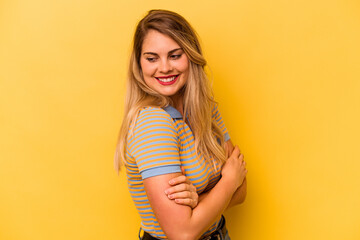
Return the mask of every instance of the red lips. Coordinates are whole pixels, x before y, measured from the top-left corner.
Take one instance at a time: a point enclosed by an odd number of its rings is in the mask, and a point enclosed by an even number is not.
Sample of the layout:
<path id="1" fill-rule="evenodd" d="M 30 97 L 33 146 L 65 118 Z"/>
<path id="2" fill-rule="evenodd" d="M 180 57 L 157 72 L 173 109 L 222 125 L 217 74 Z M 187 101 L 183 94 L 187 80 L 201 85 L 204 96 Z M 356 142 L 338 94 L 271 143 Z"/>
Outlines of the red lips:
<path id="1" fill-rule="evenodd" d="M 168 75 L 170 76 L 155 77 L 161 85 L 167 86 L 170 85 L 174 84 L 176 82 L 180 75 Z M 173 80 L 169 81 L 163 81 L 166 79 L 172 78 L 175 77 Z"/>

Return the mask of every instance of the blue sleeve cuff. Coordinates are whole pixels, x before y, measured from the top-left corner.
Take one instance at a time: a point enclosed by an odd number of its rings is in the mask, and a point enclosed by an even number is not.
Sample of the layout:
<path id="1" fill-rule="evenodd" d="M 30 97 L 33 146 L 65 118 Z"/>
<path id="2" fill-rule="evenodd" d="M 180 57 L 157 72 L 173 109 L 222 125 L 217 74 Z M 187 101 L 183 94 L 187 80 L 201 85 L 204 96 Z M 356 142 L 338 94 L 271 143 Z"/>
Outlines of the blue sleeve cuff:
<path id="1" fill-rule="evenodd" d="M 224 136 L 224 140 L 225 142 L 231 139 L 230 138 L 230 137 L 228 132 L 226 132 Z"/>
<path id="2" fill-rule="evenodd" d="M 180 165 L 169 165 L 167 166 L 161 166 L 149 169 L 147 169 L 141 172 L 142 179 L 144 179 L 155 176 L 167 174 L 172 173 L 181 173 L 181 170 Z"/>

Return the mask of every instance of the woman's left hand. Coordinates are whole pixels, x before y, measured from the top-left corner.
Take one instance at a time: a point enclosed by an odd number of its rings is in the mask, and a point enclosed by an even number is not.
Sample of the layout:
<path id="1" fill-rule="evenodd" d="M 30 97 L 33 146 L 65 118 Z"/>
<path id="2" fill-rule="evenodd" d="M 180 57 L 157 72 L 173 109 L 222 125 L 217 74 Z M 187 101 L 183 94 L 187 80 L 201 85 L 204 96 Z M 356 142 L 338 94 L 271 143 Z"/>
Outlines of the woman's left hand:
<path id="1" fill-rule="evenodd" d="M 169 183 L 172 187 L 168 188 L 165 192 L 169 199 L 173 200 L 178 204 L 190 206 L 191 208 L 195 208 L 197 206 L 199 197 L 198 195 L 195 187 L 191 182 L 185 175 L 183 168 L 182 167 L 182 171 L 184 175 L 174 178 L 169 181 Z"/>

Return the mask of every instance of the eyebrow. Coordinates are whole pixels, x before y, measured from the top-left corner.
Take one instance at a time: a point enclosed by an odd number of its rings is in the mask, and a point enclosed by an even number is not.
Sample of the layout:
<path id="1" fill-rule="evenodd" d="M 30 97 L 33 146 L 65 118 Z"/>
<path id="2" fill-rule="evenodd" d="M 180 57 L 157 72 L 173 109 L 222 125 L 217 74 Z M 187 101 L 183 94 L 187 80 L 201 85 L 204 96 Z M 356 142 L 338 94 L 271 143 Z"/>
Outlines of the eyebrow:
<path id="1" fill-rule="evenodd" d="M 170 53 L 167 54 L 171 54 L 179 50 L 182 50 L 182 48 L 177 48 L 175 49 L 174 49 L 168 52 Z M 159 55 L 157 53 L 151 52 L 144 52 L 143 55 L 147 54 L 154 55 Z"/>

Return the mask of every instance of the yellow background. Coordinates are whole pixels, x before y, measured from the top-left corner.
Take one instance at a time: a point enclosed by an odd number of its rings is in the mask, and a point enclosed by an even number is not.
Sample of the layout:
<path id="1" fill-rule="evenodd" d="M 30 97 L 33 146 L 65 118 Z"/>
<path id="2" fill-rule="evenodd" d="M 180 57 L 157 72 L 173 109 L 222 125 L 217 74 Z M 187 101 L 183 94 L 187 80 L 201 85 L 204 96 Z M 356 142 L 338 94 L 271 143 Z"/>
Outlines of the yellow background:
<path id="1" fill-rule="evenodd" d="M 118 177 L 113 169 L 113 154 L 122 115 L 125 79 L 132 35 L 137 22 L 149 9 L 162 8 L 177 11 L 190 21 L 199 34 L 210 68 L 216 98 L 220 103 L 220 109 L 234 143 L 238 144 L 244 153 L 248 166 L 248 194 L 245 204 L 232 209 L 226 213 L 230 234 L 233 240 L 302 240 L 306 239 L 347 240 L 360 239 L 360 46 L 360 3 L 356 0 L 286 0 L 159 1 L 125 1 L 65 0 L 59 1 L 37 0 L 1 0 L 0 5 L 0 240 L 91 239 L 136 239 L 139 223 L 139 218 L 128 193 L 124 171 Z"/>

